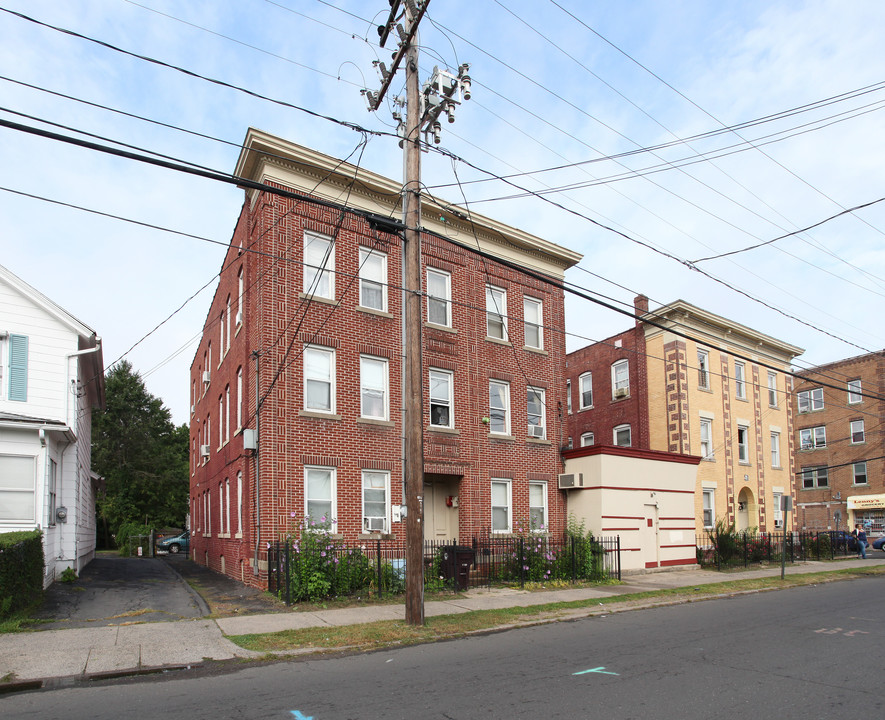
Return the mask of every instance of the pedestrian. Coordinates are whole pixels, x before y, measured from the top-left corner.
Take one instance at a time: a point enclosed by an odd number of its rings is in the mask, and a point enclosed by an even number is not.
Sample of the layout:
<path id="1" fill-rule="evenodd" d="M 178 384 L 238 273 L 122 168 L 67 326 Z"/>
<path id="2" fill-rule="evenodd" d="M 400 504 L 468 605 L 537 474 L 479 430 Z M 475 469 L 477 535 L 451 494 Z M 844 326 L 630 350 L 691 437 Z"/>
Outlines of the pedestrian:
<path id="1" fill-rule="evenodd" d="M 867 537 L 862 525 L 857 523 L 854 532 L 852 533 L 855 537 L 857 542 L 858 558 L 866 559 L 866 543 Z"/>

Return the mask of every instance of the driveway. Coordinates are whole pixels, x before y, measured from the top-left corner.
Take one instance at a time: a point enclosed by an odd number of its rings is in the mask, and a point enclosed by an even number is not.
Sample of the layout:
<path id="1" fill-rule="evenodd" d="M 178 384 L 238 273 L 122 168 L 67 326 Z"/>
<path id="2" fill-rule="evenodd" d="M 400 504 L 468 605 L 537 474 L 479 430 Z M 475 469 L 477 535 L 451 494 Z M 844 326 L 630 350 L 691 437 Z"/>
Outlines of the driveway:
<path id="1" fill-rule="evenodd" d="M 46 590 L 44 603 L 34 617 L 49 621 L 39 625 L 35 629 L 48 630 L 53 629 L 95 627 L 199 618 L 209 614 L 209 608 L 203 600 L 163 558 L 122 558 L 114 554 L 101 554 L 90 563 L 74 583 L 56 582 Z"/>

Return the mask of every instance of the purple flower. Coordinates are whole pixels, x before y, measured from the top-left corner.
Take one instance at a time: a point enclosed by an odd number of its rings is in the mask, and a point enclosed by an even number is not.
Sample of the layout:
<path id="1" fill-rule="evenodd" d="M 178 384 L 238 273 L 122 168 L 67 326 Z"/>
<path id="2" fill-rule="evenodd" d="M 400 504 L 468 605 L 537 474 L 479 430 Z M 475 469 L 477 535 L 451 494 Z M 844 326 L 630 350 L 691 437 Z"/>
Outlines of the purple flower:
<path id="1" fill-rule="evenodd" d="M 290 513 L 290 517 L 293 518 L 295 518 L 297 516 L 295 512 L 294 511 Z"/>
<path id="2" fill-rule="evenodd" d="M 324 557 L 326 556 L 326 552 L 325 551 L 321 551 L 320 555 L 322 556 L 320 557 Z"/>

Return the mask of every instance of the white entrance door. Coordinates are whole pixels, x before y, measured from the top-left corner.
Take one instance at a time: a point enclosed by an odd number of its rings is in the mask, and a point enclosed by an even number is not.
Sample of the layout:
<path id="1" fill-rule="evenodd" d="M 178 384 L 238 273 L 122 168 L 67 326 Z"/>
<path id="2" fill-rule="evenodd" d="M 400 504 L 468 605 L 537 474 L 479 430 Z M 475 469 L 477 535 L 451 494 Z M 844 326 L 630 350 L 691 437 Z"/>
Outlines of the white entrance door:
<path id="1" fill-rule="evenodd" d="M 654 568 L 659 567 L 660 559 L 660 555 L 659 551 L 660 547 L 658 524 L 658 508 L 656 504 L 646 504 L 644 507 L 644 517 L 640 531 L 640 544 L 644 567 L 647 568 Z"/>
<path id="2" fill-rule="evenodd" d="M 432 482 L 424 485 L 424 539 L 428 541 L 453 541 L 458 542 L 458 510 L 455 506 L 457 489 L 457 482 Z"/>

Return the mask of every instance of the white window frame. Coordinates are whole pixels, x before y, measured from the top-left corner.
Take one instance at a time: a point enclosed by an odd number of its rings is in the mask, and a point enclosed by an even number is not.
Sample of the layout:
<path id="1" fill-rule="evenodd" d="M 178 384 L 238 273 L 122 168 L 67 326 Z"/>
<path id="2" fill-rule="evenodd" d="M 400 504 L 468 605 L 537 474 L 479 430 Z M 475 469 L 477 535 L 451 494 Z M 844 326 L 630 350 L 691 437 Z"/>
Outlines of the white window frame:
<path id="1" fill-rule="evenodd" d="M 511 416 L 510 391 L 510 383 L 505 381 L 495 380 L 489 380 L 489 432 L 493 434 L 506 435 L 510 436 L 511 430 L 511 425 L 510 420 Z M 494 407 L 492 403 L 493 397 L 493 385 L 502 389 L 501 398 L 503 403 L 503 407 Z M 504 414 L 503 421 L 504 429 L 493 429 L 499 426 L 493 420 L 493 410 L 496 410 Z"/>
<path id="2" fill-rule="evenodd" d="M 236 398 L 237 406 L 236 414 L 237 420 L 237 430 L 242 429 L 243 412 L 243 372 L 242 367 L 239 367 L 237 371 L 237 400 Z"/>
<path id="3" fill-rule="evenodd" d="M 225 492 L 225 527 L 227 536 L 230 537 L 231 533 L 230 510 L 230 483 L 229 478 L 226 478 L 224 482 Z"/>
<path id="4" fill-rule="evenodd" d="M 54 459 L 49 458 L 47 498 L 47 525 L 56 525 L 58 478 L 58 464 Z"/>
<path id="5" fill-rule="evenodd" d="M 595 445 L 595 436 L 593 432 L 586 432 L 581 435 L 580 440 L 581 447 L 587 447 Z"/>
<path id="6" fill-rule="evenodd" d="M 780 433 L 776 431 L 770 431 L 771 455 L 771 464 L 773 468 L 781 468 L 780 440 Z"/>
<path id="7" fill-rule="evenodd" d="M 244 310 L 243 306 L 244 290 L 244 269 L 242 266 L 238 273 L 238 289 L 237 312 L 235 319 L 237 320 L 237 325 L 238 327 L 242 325 L 244 320 Z"/>
<path id="8" fill-rule="evenodd" d="M 242 537 L 243 521 L 243 478 L 242 471 L 238 471 L 237 476 L 237 530 L 236 537 Z"/>
<path id="9" fill-rule="evenodd" d="M 799 429 L 799 450 L 813 450 L 823 448 L 827 446 L 826 437 L 826 426 L 815 426 L 817 427 Z"/>
<path id="10" fill-rule="evenodd" d="M 622 359 L 613 363 L 611 367 L 611 375 L 612 399 L 617 399 L 623 397 L 628 397 L 630 393 L 629 366 L 629 359 Z"/>
<path id="11" fill-rule="evenodd" d="M 361 307 L 386 312 L 388 304 L 387 295 L 388 282 L 387 281 L 388 273 L 387 254 L 373 249 L 360 246 L 359 251 L 359 301 Z M 364 294 L 366 290 L 380 292 L 380 304 L 367 304 Z"/>
<path id="12" fill-rule="evenodd" d="M 814 388 L 797 393 L 797 399 L 798 413 L 805 413 L 822 410 L 824 409 L 824 401 L 823 388 Z"/>
<path id="13" fill-rule="evenodd" d="M 698 366 L 698 387 L 705 389 L 710 389 L 709 350 L 699 349 L 697 350 Z"/>
<path id="14" fill-rule="evenodd" d="M 735 394 L 738 399 L 747 400 L 746 383 L 746 366 L 744 362 L 739 361 L 735 361 L 734 366 Z"/>
<path id="15" fill-rule="evenodd" d="M 361 417 L 365 418 L 385 421 L 389 419 L 389 361 L 385 358 L 364 355 L 360 355 L 360 409 Z M 369 412 L 369 406 L 380 397 L 380 412 Z M 375 374 L 380 369 L 380 379 L 375 379 L 369 384 L 369 376 Z M 367 372 L 373 368 L 373 372 Z"/>
<path id="16" fill-rule="evenodd" d="M 828 474 L 828 470 L 827 466 L 814 466 L 802 468 L 801 473 L 802 485 L 803 489 L 815 489 L 829 487 Z"/>
<path id="17" fill-rule="evenodd" d="M 847 382 L 848 394 L 848 404 L 855 404 L 863 402 L 862 387 L 862 383 L 861 378 Z"/>
<path id="18" fill-rule="evenodd" d="M 547 497 L 547 483 L 542 481 L 531 481 L 529 484 L 529 518 L 531 531 L 536 532 L 547 532 L 549 524 L 548 520 Z"/>
<path id="19" fill-rule="evenodd" d="M 446 327 L 452 327 L 451 274 L 445 271 L 434 268 L 427 268 L 427 322 L 431 324 Z M 442 282 L 443 295 L 439 295 L 438 288 L 434 288 L 435 281 Z M 439 309 L 444 316 L 443 322 L 439 322 Z"/>
<path id="20" fill-rule="evenodd" d="M 311 519 L 316 523 L 322 523 L 322 518 L 326 516 L 326 522 L 334 532 L 337 521 L 337 471 L 336 467 L 308 465 L 304 467 L 304 511 L 305 519 L 308 525 Z M 311 477 L 326 473 L 329 477 L 329 497 L 317 497 L 311 490 Z M 324 515 L 320 510 L 320 517 L 311 517 L 310 508 L 312 503 L 329 504 L 329 515 Z"/>
<path id="21" fill-rule="evenodd" d="M 749 436 L 749 426 L 739 424 L 737 427 L 737 435 L 738 457 L 739 463 L 744 464 L 750 464 L 749 451 L 749 445 L 750 441 Z"/>
<path id="22" fill-rule="evenodd" d="M 306 411 L 334 414 L 336 410 L 336 353 L 334 349 L 318 346 L 305 346 L 304 353 L 303 406 Z M 328 385 L 329 391 L 329 407 L 320 407 L 309 404 L 309 383 L 316 383 Z M 328 358 L 328 375 L 320 375 L 309 368 L 309 360 L 313 357 L 318 358 L 322 356 Z"/>
<path id="23" fill-rule="evenodd" d="M 224 444 L 224 396 L 219 394 L 219 403 L 218 444 L 219 450 Z"/>
<path id="24" fill-rule="evenodd" d="M 543 349 L 544 345 L 543 328 L 543 302 L 538 299 L 524 296 L 524 312 L 525 346 L 535 349 Z M 530 335 L 536 336 L 531 338 L 532 342 L 530 342 Z"/>
<path id="25" fill-rule="evenodd" d="M 579 410 L 585 410 L 593 407 L 593 391 L 592 372 L 586 372 L 579 376 Z M 589 404 L 586 404 L 586 396 L 589 391 Z"/>
<path id="26" fill-rule="evenodd" d="M 335 258 L 335 250 L 333 238 L 306 230 L 304 234 L 303 267 L 303 292 L 306 295 L 334 300 Z"/>
<path id="27" fill-rule="evenodd" d="M 529 386 L 527 389 L 527 406 L 528 434 L 530 438 L 546 439 L 546 391 L 543 389 Z M 530 410 L 533 395 L 540 406 L 538 412 L 534 413 Z M 539 424 L 531 423 L 535 418 L 539 420 Z"/>
<path id="28" fill-rule="evenodd" d="M 714 527 L 715 521 L 715 489 L 711 488 L 702 488 L 702 524 L 705 529 L 710 529 Z"/>
<path id="29" fill-rule="evenodd" d="M 230 436 L 230 385 L 227 383 L 225 390 L 225 404 L 224 411 L 225 433 L 225 443 L 229 442 Z"/>
<path id="30" fill-rule="evenodd" d="M 628 447 L 632 447 L 632 429 L 630 424 L 622 424 L 613 428 L 613 443 L 615 446 Z M 618 442 L 618 435 L 626 431 L 627 435 L 627 443 Z"/>
<path id="31" fill-rule="evenodd" d="M 217 534 L 219 537 L 224 535 L 225 531 L 225 517 L 224 488 L 224 484 L 221 480 L 218 485 L 218 503 L 219 517 L 218 530 Z"/>
<path id="32" fill-rule="evenodd" d="M 507 292 L 505 288 L 490 285 L 486 285 L 485 289 L 486 303 L 486 326 L 487 338 L 502 341 L 508 341 L 507 318 Z"/>
<path id="33" fill-rule="evenodd" d="M 865 444 L 865 430 L 864 419 L 850 421 L 850 445 Z"/>
<path id="34" fill-rule="evenodd" d="M 777 374 L 773 372 L 768 372 L 768 384 L 769 406 L 774 408 L 778 407 L 777 377 Z"/>
<path id="35" fill-rule="evenodd" d="M 783 494 L 779 492 L 773 492 L 773 519 L 775 528 L 783 528 L 783 513 L 781 505 Z"/>
<path id="36" fill-rule="evenodd" d="M 430 426 L 437 428 L 454 428 L 454 375 L 453 371 L 430 368 L 429 373 L 429 390 Z M 449 422 L 443 423 L 438 421 L 438 412 L 435 417 L 434 407 L 446 408 Z M 442 388 L 444 393 L 439 392 Z"/>
<path id="37" fill-rule="evenodd" d="M 226 337 L 225 352 L 229 351 L 231 340 L 231 298 L 228 294 L 226 301 L 226 306 L 225 327 Z"/>
<path id="38" fill-rule="evenodd" d="M 700 420 L 700 435 L 701 457 L 706 460 L 714 460 L 713 432 L 712 428 L 713 420 L 710 418 L 702 417 Z"/>
<path id="39" fill-rule="evenodd" d="M 867 471 L 867 465 L 866 461 L 852 463 L 852 481 L 854 485 L 867 485 L 869 482 Z M 858 482 L 858 476 L 863 478 L 862 482 Z M 862 465 L 862 471 L 858 470 Z"/>
<path id="40" fill-rule="evenodd" d="M 361 477 L 361 512 L 363 532 L 380 532 L 385 534 L 390 532 L 390 472 L 378 470 L 362 470 Z M 383 490 L 383 515 L 367 515 L 367 503 L 378 504 L 377 500 L 367 500 L 366 491 L 378 491 Z M 380 483 L 381 487 L 366 487 L 367 482 Z M 377 527 L 377 520 L 381 520 L 381 528 Z"/>
<path id="41" fill-rule="evenodd" d="M 572 393 L 571 380 L 567 378 L 566 383 L 566 398 L 567 414 L 572 414 Z"/>
<path id="42" fill-rule="evenodd" d="M 492 534 L 508 534 L 512 532 L 512 483 L 511 479 L 492 478 L 490 495 L 491 503 L 491 511 L 490 515 L 491 527 Z M 502 526 L 500 522 L 496 528 L 495 509 L 499 510 L 503 509 L 506 513 L 506 523 Z M 500 504 L 500 500 L 504 500 L 506 504 Z"/>

